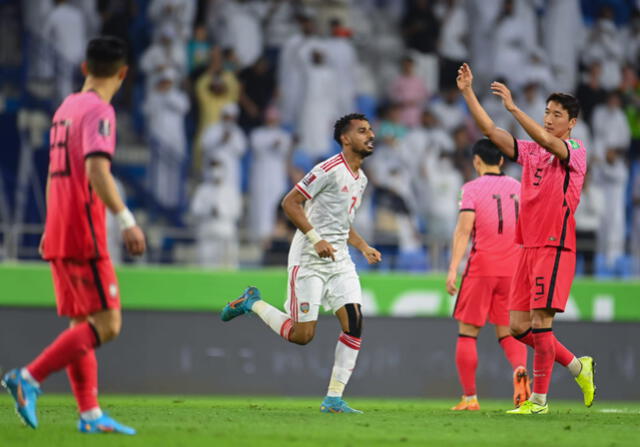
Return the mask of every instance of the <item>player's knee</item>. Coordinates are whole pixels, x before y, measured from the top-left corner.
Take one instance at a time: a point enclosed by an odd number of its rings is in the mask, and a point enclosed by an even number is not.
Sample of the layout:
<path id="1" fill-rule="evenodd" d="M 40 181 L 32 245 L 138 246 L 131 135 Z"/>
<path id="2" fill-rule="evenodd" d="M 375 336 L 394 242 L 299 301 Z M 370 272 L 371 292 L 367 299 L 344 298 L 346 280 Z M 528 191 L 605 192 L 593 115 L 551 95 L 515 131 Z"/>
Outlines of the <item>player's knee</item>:
<path id="1" fill-rule="evenodd" d="M 120 333 L 121 329 L 121 320 L 117 319 L 113 319 L 108 321 L 103 322 L 97 329 L 100 335 L 101 343 L 105 343 L 117 338 Z"/>
<path id="2" fill-rule="evenodd" d="M 525 333 L 525 332 L 531 328 L 531 323 L 529 322 L 511 322 L 509 327 L 511 335 L 514 337 L 517 337 Z"/>
<path id="3" fill-rule="evenodd" d="M 306 345 L 310 343 L 313 339 L 315 334 L 312 332 L 301 332 L 303 333 L 296 334 L 296 336 L 292 338 L 290 338 L 290 341 L 300 345 Z"/>
<path id="4" fill-rule="evenodd" d="M 345 331 L 346 334 L 357 338 L 361 338 L 362 334 L 362 317 L 361 308 L 360 304 L 354 304 L 350 303 L 345 305 L 346 310 L 348 318 L 348 331 Z"/>

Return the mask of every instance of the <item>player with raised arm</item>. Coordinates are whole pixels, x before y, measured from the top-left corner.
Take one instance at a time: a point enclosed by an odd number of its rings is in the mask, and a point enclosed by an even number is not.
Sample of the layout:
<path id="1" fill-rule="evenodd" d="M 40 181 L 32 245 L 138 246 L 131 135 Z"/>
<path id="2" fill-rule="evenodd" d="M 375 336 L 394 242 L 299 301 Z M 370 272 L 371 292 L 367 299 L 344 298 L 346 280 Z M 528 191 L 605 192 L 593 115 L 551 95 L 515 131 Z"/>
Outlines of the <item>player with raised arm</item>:
<path id="1" fill-rule="evenodd" d="M 97 397 L 97 364 L 95 349 L 118 336 L 121 328 L 120 298 L 116 275 L 107 251 L 105 206 L 117 216 L 127 250 L 134 256 L 145 251 L 145 239 L 142 231 L 120 197 L 110 170 L 115 147 L 116 122 L 111 100 L 120 87 L 127 73 L 125 44 L 120 39 L 104 36 L 89 41 L 82 69 L 86 78 L 81 92 L 68 96 L 54 114 L 50 135 L 50 158 L 46 190 L 47 212 L 45 228 L 40 245 L 40 254 L 50 262 L 55 290 L 58 314 L 70 318 L 70 327 L 64 331 L 27 366 L 9 371 L 3 378 L 2 383 L 14 398 L 19 416 L 29 427 L 38 428 L 36 401 L 41 392 L 40 385 L 50 374 L 65 368 L 80 412 L 79 431 L 85 433 L 110 433 L 135 434 L 135 430 L 117 422 L 101 411 Z"/>
<path id="2" fill-rule="evenodd" d="M 552 327 L 555 313 L 564 311 L 575 272 L 576 240 L 574 215 L 578 205 L 587 165 L 586 150 L 581 141 L 569 137 L 579 114 L 579 104 L 573 96 L 562 93 L 553 93 L 547 99 L 542 126 L 516 106 L 506 85 L 495 81 L 491 85 L 491 92 L 502 99 L 503 104 L 534 141 L 517 140 L 508 132 L 497 127 L 478 101 L 472 86 L 473 75 L 469 65 L 463 64 L 458 71 L 457 84 L 480 130 L 510 159 L 522 165 L 521 199 L 520 214 L 516 230 L 516 242 L 523 247 L 513 279 L 510 300 L 510 329 L 515 338 L 534 348 L 533 393 L 521 406 L 507 412 L 513 414 L 543 414 L 548 412 L 547 394 L 551 378 L 554 360 L 568 368 L 583 392 L 586 407 L 592 406 L 595 392 L 593 358 L 587 356 L 578 358 L 559 342 L 553 334 Z"/>
<path id="3" fill-rule="evenodd" d="M 284 211 L 298 229 L 290 247 L 288 263 L 288 290 L 284 313 L 262 300 L 258 288 L 248 287 L 239 298 L 225 306 L 220 317 L 225 322 L 248 312 L 254 312 L 275 332 L 287 341 L 301 345 L 307 345 L 314 338 L 320 305 L 330 309 L 337 316 L 342 329 L 335 351 L 335 359 L 327 394 L 320 407 L 321 411 L 327 413 L 362 413 L 350 407 L 342 398 L 343 392 L 355 366 L 360 347 L 363 315 L 361 309 L 362 300 L 359 279 L 349 254 L 347 243 L 361 251 L 370 264 L 381 261 L 381 253 L 370 245 L 351 227 L 368 181 L 360 168 L 364 159 L 374 152 L 374 133 L 368 120 L 363 114 L 349 114 L 335 122 L 334 139 L 342 146 L 342 152 L 315 166 L 281 201 Z"/>
<path id="4" fill-rule="evenodd" d="M 458 293 L 453 315 L 458 322 L 459 334 L 456 346 L 456 363 L 464 394 L 461 401 L 451 410 L 479 410 L 480 406 L 477 400 L 475 375 L 478 361 L 477 348 L 477 336 L 487 320 L 494 324 L 499 343 L 513 369 L 514 405 L 518 407 L 529 398 L 530 392 L 529 380 L 526 368 L 527 362 L 527 347 L 512 337 L 509 331 L 509 314 L 508 305 L 510 285 L 520 251 L 519 246 L 513 241 L 519 213 L 519 199 L 520 185 L 518 181 L 502 173 L 503 156 L 489 139 L 480 139 L 473 147 L 473 165 L 479 177 L 463 185 L 459 205 L 460 211 L 453 237 L 452 253 L 446 285 L 448 293 L 453 296 Z M 456 286 L 458 269 L 471 237 L 472 246 L 459 290 Z"/>

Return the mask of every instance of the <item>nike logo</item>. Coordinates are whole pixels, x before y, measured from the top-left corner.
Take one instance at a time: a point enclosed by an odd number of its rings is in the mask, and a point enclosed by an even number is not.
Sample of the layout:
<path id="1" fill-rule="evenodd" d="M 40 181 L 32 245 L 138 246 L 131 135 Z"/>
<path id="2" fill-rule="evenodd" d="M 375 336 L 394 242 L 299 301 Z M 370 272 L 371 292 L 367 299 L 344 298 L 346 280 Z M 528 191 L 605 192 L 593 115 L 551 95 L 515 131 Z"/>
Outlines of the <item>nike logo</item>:
<path id="1" fill-rule="evenodd" d="M 542 412 L 543 411 L 545 410 L 543 409 L 539 409 L 541 410 L 531 410 L 531 413 L 534 414 L 538 414 Z"/>
<path id="2" fill-rule="evenodd" d="M 542 297 L 543 296 L 537 296 L 539 297 L 534 297 L 533 300 L 536 301 L 540 300 Z"/>

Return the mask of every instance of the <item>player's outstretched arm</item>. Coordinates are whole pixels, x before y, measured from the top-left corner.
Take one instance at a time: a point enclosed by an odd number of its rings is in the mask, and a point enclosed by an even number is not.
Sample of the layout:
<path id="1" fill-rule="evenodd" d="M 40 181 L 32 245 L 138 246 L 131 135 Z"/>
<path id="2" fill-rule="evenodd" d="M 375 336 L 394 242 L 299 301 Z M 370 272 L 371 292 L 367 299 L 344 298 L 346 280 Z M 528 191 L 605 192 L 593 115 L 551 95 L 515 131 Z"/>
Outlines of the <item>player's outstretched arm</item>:
<path id="1" fill-rule="evenodd" d="M 446 284 L 447 292 L 452 296 L 456 294 L 458 290 L 456 285 L 458 268 L 461 261 L 464 256 L 475 221 L 475 211 L 464 210 L 459 213 L 457 224 L 454 231 L 452 247 L 452 254 Z"/>
<path id="2" fill-rule="evenodd" d="M 473 75 L 471 69 L 468 64 L 465 63 L 459 68 L 456 80 L 457 85 L 463 96 L 475 121 L 482 133 L 492 141 L 509 159 L 513 159 L 515 155 L 513 140 L 513 136 L 505 130 L 497 127 L 480 103 L 472 87 Z"/>
<path id="3" fill-rule="evenodd" d="M 541 146 L 561 160 L 565 160 L 568 156 L 568 149 L 564 141 L 548 132 L 539 124 L 516 106 L 514 102 L 510 91 L 507 86 L 499 82 L 492 82 L 491 87 L 492 93 L 502 99 L 504 107 L 509 111 L 532 139 Z"/>
<path id="4" fill-rule="evenodd" d="M 335 261 L 335 248 L 327 241 L 322 238 L 313 227 L 305 214 L 303 205 L 307 198 L 295 188 L 293 188 L 284 198 L 281 205 L 286 215 L 292 222 L 307 238 L 313 245 L 318 255 L 322 258 L 330 258 Z"/>
<path id="5" fill-rule="evenodd" d="M 349 233 L 348 243 L 360 251 L 367 260 L 369 264 L 374 264 L 380 262 L 382 258 L 381 254 L 378 250 L 373 247 L 372 248 L 352 226 Z"/>
<path id="6" fill-rule="evenodd" d="M 126 208 L 118 191 L 110 169 L 112 164 L 109 159 L 100 155 L 86 157 L 85 164 L 85 169 L 92 188 L 111 212 L 115 214 L 118 219 L 122 231 L 124 244 L 128 251 L 132 255 L 139 255 L 144 253 L 146 246 L 144 234 L 135 221 L 129 210 Z"/>

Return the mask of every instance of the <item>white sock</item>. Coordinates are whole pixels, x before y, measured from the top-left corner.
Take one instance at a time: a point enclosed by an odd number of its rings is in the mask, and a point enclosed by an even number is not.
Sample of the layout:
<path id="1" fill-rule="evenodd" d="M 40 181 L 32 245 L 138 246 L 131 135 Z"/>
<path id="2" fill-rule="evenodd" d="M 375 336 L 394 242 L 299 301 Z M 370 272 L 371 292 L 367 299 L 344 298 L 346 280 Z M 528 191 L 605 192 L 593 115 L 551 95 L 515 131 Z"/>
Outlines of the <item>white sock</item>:
<path id="1" fill-rule="evenodd" d="M 475 399 L 477 399 L 477 395 L 472 395 L 468 396 L 464 396 L 465 401 L 467 402 L 471 401 Z"/>
<path id="2" fill-rule="evenodd" d="M 335 352 L 335 358 L 330 383 L 328 389 L 327 396 L 334 397 L 342 397 L 344 389 L 349 380 L 356 363 L 360 347 L 360 338 L 353 337 L 343 333 L 339 337 Z"/>
<path id="3" fill-rule="evenodd" d="M 85 420 L 86 421 L 91 421 L 96 420 L 101 417 L 102 417 L 103 413 L 99 407 L 96 407 L 89 410 L 80 413 L 81 419 Z"/>
<path id="4" fill-rule="evenodd" d="M 547 400 L 547 394 L 536 393 L 532 393 L 529 399 L 530 401 L 539 405 L 545 405 Z"/>
<path id="5" fill-rule="evenodd" d="M 39 387 L 39 382 L 35 380 L 27 369 L 28 368 L 22 368 L 20 372 L 21 377 L 33 386 Z"/>
<path id="6" fill-rule="evenodd" d="M 567 365 L 567 367 L 572 375 L 576 378 L 580 373 L 582 369 L 582 363 L 575 357 L 574 357 L 571 362 Z"/>
<path id="7" fill-rule="evenodd" d="M 263 300 L 258 300 L 253 305 L 251 309 L 257 315 L 275 332 L 288 341 L 289 339 L 289 333 L 293 325 L 292 321 L 289 316 Z"/>

